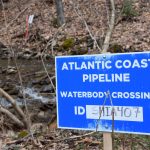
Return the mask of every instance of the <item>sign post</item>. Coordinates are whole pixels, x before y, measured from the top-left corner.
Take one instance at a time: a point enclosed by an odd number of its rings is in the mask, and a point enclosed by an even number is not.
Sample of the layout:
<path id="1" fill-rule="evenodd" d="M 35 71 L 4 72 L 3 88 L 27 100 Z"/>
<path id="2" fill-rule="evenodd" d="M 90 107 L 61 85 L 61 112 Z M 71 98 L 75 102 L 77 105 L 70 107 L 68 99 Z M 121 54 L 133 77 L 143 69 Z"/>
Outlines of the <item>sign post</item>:
<path id="1" fill-rule="evenodd" d="M 57 106 L 57 122 L 59 128 L 69 129 L 90 130 L 95 130 L 100 131 L 104 133 L 106 132 L 106 137 L 110 138 L 112 130 L 117 133 L 143 134 L 150 135 L 150 125 L 149 121 L 150 107 L 150 81 L 149 77 L 150 69 L 150 52 L 144 52 L 142 53 L 109 54 L 92 55 L 72 56 L 62 56 L 56 57 L 55 61 L 56 73 L 56 84 Z M 108 97 L 107 96 L 107 91 L 109 91 L 111 96 L 113 100 L 113 108 Z M 114 127 L 112 124 L 112 114 L 114 108 Z M 105 97 L 106 99 L 105 105 L 103 106 L 104 101 Z M 100 112 L 102 113 L 100 118 Z M 103 143 L 105 144 L 107 141 Z"/>
<path id="2" fill-rule="evenodd" d="M 104 142 L 103 140 L 103 146 L 104 150 L 112 150 L 112 146 L 113 148 L 112 144 L 112 140 L 111 133 L 103 133 L 103 138 Z"/>
<path id="3" fill-rule="evenodd" d="M 103 149 L 106 150 L 113 150 L 113 136 L 112 138 L 114 125 L 113 122 L 114 124 L 114 110 L 112 110 L 112 114 L 111 112 L 112 116 L 112 133 L 106 132 L 103 133 Z M 107 91 L 107 96 L 105 97 L 109 97 L 110 103 L 112 106 L 113 104 L 113 102 L 111 98 L 110 93 L 111 92 Z M 111 108 L 113 109 L 114 109 L 115 108 Z"/>

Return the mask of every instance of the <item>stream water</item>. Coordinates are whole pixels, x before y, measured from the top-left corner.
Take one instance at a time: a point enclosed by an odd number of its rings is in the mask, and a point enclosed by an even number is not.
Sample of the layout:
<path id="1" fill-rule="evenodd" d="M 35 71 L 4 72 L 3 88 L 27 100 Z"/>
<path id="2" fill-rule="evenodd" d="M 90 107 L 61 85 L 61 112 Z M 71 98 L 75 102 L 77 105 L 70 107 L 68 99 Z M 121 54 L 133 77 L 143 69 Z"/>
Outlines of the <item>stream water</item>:
<path id="1" fill-rule="evenodd" d="M 50 84 L 47 80 L 46 77 L 42 79 L 43 76 L 46 76 L 46 74 L 43 66 L 41 61 L 37 60 L 17 60 L 17 62 L 19 69 L 20 70 L 23 82 L 23 92 L 25 96 L 29 99 L 33 101 L 37 101 L 42 103 L 46 103 L 51 100 L 52 101 L 54 101 L 55 97 L 53 96 L 49 96 L 48 89 L 44 95 L 40 93 L 40 90 L 46 87 Z M 0 59 L 0 87 L 8 90 L 8 93 L 12 90 L 11 87 L 16 89 L 20 89 L 17 91 L 19 91 L 15 96 L 15 98 L 17 102 L 18 105 L 22 105 L 23 103 L 23 101 L 21 97 L 20 99 L 19 93 L 22 92 L 21 88 L 19 84 L 20 83 L 19 81 L 18 74 L 16 73 L 7 72 L 9 66 L 10 69 L 11 67 L 11 72 L 16 71 L 15 63 L 13 61 L 3 60 Z M 48 72 L 51 70 L 54 70 L 54 65 L 53 61 L 48 61 L 44 63 L 46 67 Z M 4 106 L 10 106 L 10 102 L 9 104 L 5 99 L 0 96 L 0 104 Z M 51 74 L 54 74 L 54 72 L 51 72 Z M 36 76 L 35 74 L 38 72 L 38 73 Z M 39 84 L 38 82 L 39 80 Z M 33 83 L 34 81 L 34 85 Z"/>

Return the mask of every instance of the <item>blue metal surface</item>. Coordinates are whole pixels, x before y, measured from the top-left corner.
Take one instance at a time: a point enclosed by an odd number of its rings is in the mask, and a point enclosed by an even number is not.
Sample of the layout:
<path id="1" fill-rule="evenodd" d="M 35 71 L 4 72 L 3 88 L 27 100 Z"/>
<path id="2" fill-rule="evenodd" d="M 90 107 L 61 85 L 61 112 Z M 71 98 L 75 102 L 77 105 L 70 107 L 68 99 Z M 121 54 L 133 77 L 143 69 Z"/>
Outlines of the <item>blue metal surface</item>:
<path id="1" fill-rule="evenodd" d="M 144 52 L 142 53 L 114 54 L 89 55 L 77 56 L 63 56 L 55 58 L 56 76 L 57 111 L 58 123 L 59 128 L 89 130 L 107 131 L 110 132 L 112 131 L 112 121 L 114 124 L 114 132 L 125 133 L 145 134 L 150 135 L 150 123 L 149 119 L 150 111 L 150 52 Z M 114 123 L 112 120 L 112 103 L 114 107 Z M 102 107 L 105 99 L 106 99 L 105 107 Z M 107 95 L 109 90 L 110 96 Z"/>

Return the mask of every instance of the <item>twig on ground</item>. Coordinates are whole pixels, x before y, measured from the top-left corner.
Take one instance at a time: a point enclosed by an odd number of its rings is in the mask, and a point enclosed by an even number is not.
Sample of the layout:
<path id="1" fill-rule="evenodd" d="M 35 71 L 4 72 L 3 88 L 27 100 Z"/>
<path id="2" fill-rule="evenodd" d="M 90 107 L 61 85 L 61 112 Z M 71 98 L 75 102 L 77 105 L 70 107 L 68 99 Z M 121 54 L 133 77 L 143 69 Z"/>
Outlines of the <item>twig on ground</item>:
<path id="1" fill-rule="evenodd" d="M 82 135 L 74 136 L 68 137 L 70 138 L 65 138 L 53 140 L 43 140 L 46 142 L 58 142 L 62 141 L 75 139 L 80 138 L 82 138 L 93 134 L 97 132 L 93 131 Z M 42 141 L 42 140 L 41 139 L 41 141 Z"/>

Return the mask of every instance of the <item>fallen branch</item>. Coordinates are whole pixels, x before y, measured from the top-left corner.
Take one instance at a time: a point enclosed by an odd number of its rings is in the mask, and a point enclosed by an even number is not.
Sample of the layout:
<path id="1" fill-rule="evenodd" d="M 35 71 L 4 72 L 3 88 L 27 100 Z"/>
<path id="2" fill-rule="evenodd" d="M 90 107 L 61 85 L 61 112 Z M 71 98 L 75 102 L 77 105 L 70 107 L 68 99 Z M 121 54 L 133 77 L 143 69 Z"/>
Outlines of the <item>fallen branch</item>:
<path id="1" fill-rule="evenodd" d="M 47 140 L 45 139 L 40 141 L 43 142 L 59 142 L 69 140 L 77 139 L 78 138 L 82 138 L 93 134 L 97 132 L 94 131 L 81 135 L 68 137 L 68 138 L 57 139 L 53 140 Z"/>
<path id="2" fill-rule="evenodd" d="M 6 92 L 1 88 L 0 89 L 0 95 L 4 96 L 8 102 L 10 102 L 15 110 L 19 113 L 17 114 L 21 116 L 19 117 L 22 117 L 25 127 L 29 126 L 28 125 L 28 122 L 24 113 L 21 108 L 17 105 L 15 100 Z"/>
<path id="3" fill-rule="evenodd" d="M 20 127 L 24 127 L 24 124 L 13 114 L 8 110 L 4 108 L 0 105 L 0 112 L 5 114 L 11 119 Z"/>

